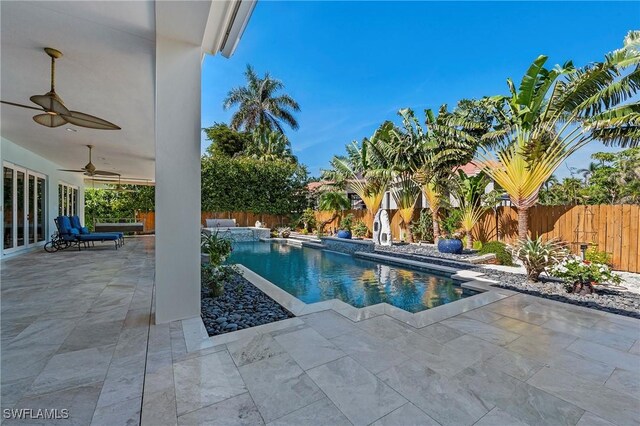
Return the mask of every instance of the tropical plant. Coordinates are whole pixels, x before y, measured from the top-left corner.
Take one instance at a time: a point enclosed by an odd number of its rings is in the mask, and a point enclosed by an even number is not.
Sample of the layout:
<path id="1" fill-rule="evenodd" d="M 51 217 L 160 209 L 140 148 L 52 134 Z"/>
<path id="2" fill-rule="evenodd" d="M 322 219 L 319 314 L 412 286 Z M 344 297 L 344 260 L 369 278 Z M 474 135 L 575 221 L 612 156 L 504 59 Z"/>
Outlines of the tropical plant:
<path id="1" fill-rule="evenodd" d="M 351 231 L 354 225 L 354 221 L 355 219 L 353 214 L 349 213 L 345 217 L 344 216 L 340 222 L 339 228 L 343 230 Z"/>
<path id="2" fill-rule="evenodd" d="M 629 101 L 640 87 L 640 55 L 638 48 L 640 32 L 635 31 L 626 36 L 624 47 L 607 55 L 603 62 L 593 63 L 577 70 L 570 61 L 550 70 L 545 67 L 547 56 L 539 56 L 527 70 L 518 88 L 508 79 L 510 95 L 493 97 L 484 100 L 493 109 L 496 120 L 493 129 L 482 137 L 483 142 L 497 151 L 497 162 L 490 153 L 481 154 L 484 171 L 508 193 L 512 203 L 518 210 L 518 236 L 521 241 L 526 240 L 528 228 L 528 209 L 536 204 L 541 186 L 549 179 L 560 164 L 581 147 L 594 140 L 599 140 L 608 145 L 637 146 L 640 140 L 640 103 Z"/>
<path id="3" fill-rule="evenodd" d="M 333 222 L 338 216 L 339 212 L 350 208 L 351 204 L 344 192 L 340 191 L 325 191 L 320 196 L 318 200 L 318 207 L 320 211 L 332 212 L 332 216 L 327 220 L 318 222 L 318 231 L 319 233 L 323 232 L 325 226 L 329 223 Z"/>
<path id="4" fill-rule="evenodd" d="M 527 278 L 531 281 L 538 281 L 541 273 L 557 264 L 564 259 L 568 255 L 568 251 L 564 248 L 562 243 L 556 240 L 543 241 L 541 236 L 536 239 L 532 239 L 528 238 L 523 241 L 520 239 L 513 249 L 513 255 L 522 262 L 526 269 L 527 273 Z"/>
<path id="5" fill-rule="evenodd" d="M 478 251 L 478 255 L 489 254 L 496 254 L 496 259 L 498 264 L 506 266 L 514 266 L 512 254 L 505 244 L 499 241 L 490 241 L 485 243 L 484 243 Z"/>
<path id="6" fill-rule="evenodd" d="M 300 111 L 298 103 L 290 96 L 286 94 L 276 95 L 280 90 L 284 89 L 284 84 L 279 80 L 273 78 L 266 72 L 263 77 L 259 77 L 251 66 L 247 65 L 245 73 L 246 85 L 232 89 L 228 93 L 223 103 L 225 110 L 237 105 L 238 109 L 231 118 L 231 128 L 236 130 L 243 129 L 247 131 L 252 131 L 259 127 L 266 128 L 280 133 L 284 133 L 282 126 L 283 122 L 295 130 L 300 126 L 292 113 Z"/>
<path id="7" fill-rule="evenodd" d="M 372 220 L 381 205 L 384 195 L 388 188 L 391 177 L 390 168 L 382 150 L 384 146 L 385 129 L 383 125 L 370 139 L 365 139 L 359 144 L 355 141 L 346 146 L 347 156 L 335 156 L 331 161 L 331 169 L 323 172 L 323 178 L 339 188 L 348 189 L 354 192 L 364 203 L 369 216 Z"/>
<path id="8" fill-rule="evenodd" d="M 461 209 L 449 209 L 447 214 L 441 221 L 441 229 L 443 232 L 443 237 L 447 239 L 460 239 L 462 236 L 460 232 L 462 217 L 463 217 Z"/>
<path id="9" fill-rule="evenodd" d="M 207 254 L 209 258 L 209 262 L 211 266 L 220 266 L 232 252 L 232 243 L 230 239 L 222 236 L 217 231 L 208 233 L 203 231 L 201 234 L 201 248 L 203 252 Z"/>
<path id="10" fill-rule="evenodd" d="M 418 219 L 413 221 L 410 226 L 411 226 L 411 230 L 415 238 L 419 241 L 424 241 L 433 242 L 433 231 L 432 220 L 431 215 L 424 210 L 422 210 Z"/>
<path id="11" fill-rule="evenodd" d="M 432 215 L 433 236 L 436 241 L 439 237 L 439 210 L 446 205 L 447 195 L 450 190 L 453 172 L 456 168 L 469 162 L 472 158 L 478 145 L 479 137 L 487 131 L 490 123 L 490 118 L 487 110 L 480 101 L 462 100 L 453 112 L 448 112 L 446 104 L 441 106 L 437 116 L 429 109 L 425 110 L 426 120 L 426 130 L 418 157 L 414 163 L 415 167 L 413 179 L 419 184 L 427 202 Z"/>
<path id="12" fill-rule="evenodd" d="M 288 138 L 283 134 L 265 127 L 260 126 L 252 132 L 252 136 L 245 148 L 244 155 L 263 161 L 274 161 L 281 160 L 286 162 L 297 163 L 297 159 L 292 153 L 291 144 Z"/>
<path id="13" fill-rule="evenodd" d="M 369 229 L 366 224 L 363 220 L 358 220 L 353 227 L 353 235 L 359 238 L 364 238 L 368 236 L 369 234 Z"/>
<path id="14" fill-rule="evenodd" d="M 303 230 L 309 231 L 315 227 L 316 223 L 316 219 L 314 210 L 310 208 L 306 208 L 302 213 L 300 220 L 302 222 L 303 226 Z"/>
<path id="15" fill-rule="evenodd" d="M 245 149 L 251 140 L 251 135 L 245 132 L 239 132 L 230 128 L 226 123 L 215 123 L 211 126 L 203 129 L 207 140 L 211 142 L 206 151 L 211 155 L 223 155 L 229 157 L 233 157 L 237 155 L 242 155 Z"/>
<path id="16" fill-rule="evenodd" d="M 472 231 L 487 209 L 486 205 L 483 201 L 483 196 L 486 187 L 489 182 L 483 173 L 473 176 L 468 176 L 461 170 L 459 170 L 456 189 L 454 194 L 458 202 L 462 216 L 461 221 L 461 226 L 466 234 L 466 248 L 470 250 L 473 248 L 473 240 Z"/>

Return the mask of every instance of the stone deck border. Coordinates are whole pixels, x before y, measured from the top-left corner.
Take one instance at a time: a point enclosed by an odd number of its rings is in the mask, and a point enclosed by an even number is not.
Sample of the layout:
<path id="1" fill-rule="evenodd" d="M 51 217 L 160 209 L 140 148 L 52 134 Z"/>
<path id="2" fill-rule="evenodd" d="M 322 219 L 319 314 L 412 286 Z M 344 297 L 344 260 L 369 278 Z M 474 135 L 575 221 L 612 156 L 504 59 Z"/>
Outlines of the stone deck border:
<path id="1" fill-rule="evenodd" d="M 353 255 L 360 258 L 388 263 L 420 270 L 448 274 L 455 280 L 462 281 L 461 286 L 481 293 L 454 302 L 416 313 L 411 313 L 386 303 L 381 303 L 361 308 L 354 307 L 338 299 L 334 299 L 308 304 L 291 295 L 266 279 L 242 265 L 236 265 L 246 279 L 278 303 L 296 316 L 289 319 L 210 337 L 207 332 L 201 317 L 192 318 L 182 321 L 187 352 L 196 351 L 221 345 L 247 337 L 274 331 L 302 324 L 301 320 L 297 317 L 322 311 L 331 310 L 353 321 L 357 322 L 381 315 L 387 315 L 415 328 L 421 328 L 492 303 L 518 293 L 510 290 L 492 286 L 496 281 L 483 278 L 484 274 L 467 270 L 459 270 L 454 268 L 374 253 L 357 252 Z M 300 242 L 287 239 L 269 239 L 273 241 L 282 242 L 300 247 Z"/>

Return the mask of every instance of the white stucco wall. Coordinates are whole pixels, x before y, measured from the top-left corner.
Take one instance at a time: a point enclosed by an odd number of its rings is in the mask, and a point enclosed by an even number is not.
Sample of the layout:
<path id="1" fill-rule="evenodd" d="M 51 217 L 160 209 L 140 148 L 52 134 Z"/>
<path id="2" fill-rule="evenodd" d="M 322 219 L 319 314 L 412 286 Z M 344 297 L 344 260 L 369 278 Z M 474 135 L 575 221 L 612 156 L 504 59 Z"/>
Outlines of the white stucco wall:
<path id="1" fill-rule="evenodd" d="M 0 162 L 9 162 L 21 167 L 46 175 L 46 204 L 45 209 L 47 212 L 46 225 L 47 223 L 46 236 L 47 242 L 50 236 L 55 230 L 55 225 L 54 220 L 58 213 L 58 185 L 60 182 L 79 187 L 78 196 L 78 213 L 82 220 L 84 216 L 84 186 L 82 175 L 78 173 L 74 173 L 62 172 L 58 170 L 62 167 L 32 152 L 5 138 L 1 138 L 0 151 Z M 4 201 L 4 185 L 0 185 L 0 199 Z M 0 223 L 4 223 L 4 207 L 0 212 Z M 11 253 L 13 255 L 20 252 L 18 251 Z M 1 232 L 4 232 L 4 225 Z"/>

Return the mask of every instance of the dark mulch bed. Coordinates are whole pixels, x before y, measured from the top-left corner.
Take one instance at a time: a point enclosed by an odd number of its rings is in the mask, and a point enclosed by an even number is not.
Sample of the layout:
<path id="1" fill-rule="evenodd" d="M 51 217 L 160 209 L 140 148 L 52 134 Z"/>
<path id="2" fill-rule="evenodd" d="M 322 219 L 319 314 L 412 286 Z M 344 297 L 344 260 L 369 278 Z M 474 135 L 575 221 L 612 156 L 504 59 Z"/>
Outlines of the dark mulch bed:
<path id="1" fill-rule="evenodd" d="M 464 256 L 456 258 L 443 256 L 438 259 L 436 254 L 429 250 L 425 250 L 421 247 L 411 246 L 394 246 L 391 250 L 382 250 L 376 246 L 376 252 L 387 255 L 462 269 L 470 270 L 484 274 L 486 278 L 498 281 L 497 286 L 526 294 L 612 313 L 635 318 L 640 318 L 640 295 L 629 292 L 603 289 L 592 295 L 580 295 L 567 292 L 564 285 L 555 278 L 541 277 L 541 282 L 537 283 L 528 282 L 525 275 L 483 268 L 469 263 L 465 265 L 451 263 L 451 259 L 460 262 L 465 262 Z"/>
<path id="2" fill-rule="evenodd" d="M 201 307 L 201 315 L 209 336 L 218 335 L 294 317 L 294 315 L 277 303 L 239 274 L 234 272 L 231 277 L 224 285 L 224 293 L 216 297 L 211 297 L 208 289 L 203 284 Z"/>

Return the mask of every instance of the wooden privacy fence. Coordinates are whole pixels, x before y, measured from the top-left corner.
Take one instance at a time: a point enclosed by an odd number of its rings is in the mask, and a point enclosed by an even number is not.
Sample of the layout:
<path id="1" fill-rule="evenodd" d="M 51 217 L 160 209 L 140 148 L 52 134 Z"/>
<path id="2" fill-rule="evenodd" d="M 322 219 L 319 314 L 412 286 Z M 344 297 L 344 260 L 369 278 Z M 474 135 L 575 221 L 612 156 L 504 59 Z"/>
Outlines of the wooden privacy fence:
<path id="1" fill-rule="evenodd" d="M 529 230 L 532 237 L 542 236 L 544 240 L 554 238 L 566 242 L 574 254 L 579 254 L 581 243 L 597 244 L 598 250 L 611 254 L 614 269 L 640 273 L 640 205 L 542 206 L 538 205 L 529 210 Z M 512 207 L 500 207 L 495 213 L 492 209 L 486 213 L 473 231 L 474 239 L 484 242 L 498 239 L 509 244 L 517 241 L 517 210 Z M 364 210 L 353 210 L 344 212 L 327 225 L 326 229 L 337 229 L 342 217 L 350 213 L 358 220 L 363 220 L 371 229 L 372 219 Z M 389 210 L 393 240 L 401 240 L 400 218 L 396 210 Z M 319 211 L 316 215 L 317 220 L 328 220 L 333 214 Z M 414 213 L 414 220 L 420 216 L 420 210 Z"/>
<path id="2" fill-rule="evenodd" d="M 581 243 L 595 243 L 599 251 L 605 251 L 611 255 L 614 269 L 640 273 L 640 205 L 592 205 L 590 206 L 535 206 L 529 210 L 529 223 L 530 235 L 534 237 L 541 236 L 546 240 L 553 238 L 566 242 L 574 253 L 579 254 Z M 514 243 L 517 239 L 517 210 L 512 207 L 500 207 L 495 213 L 492 209 L 486 213 L 473 231 L 474 239 L 484 242 L 498 239 L 506 243 Z M 201 224 L 208 218 L 234 218 L 239 226 L 253 226 L 258 219 L 268 227 L 287 226 L 291 220 L 285 215 L 263 215 L 244 212 L 201 212 Z M 350 210 L 342 213 L 334 220 L 326 225 L 326 230 L 338 229 L 341 218 L 350 213 L 358 220 L 363 220 L 371 230 L 373 219 L 365 210 Z M 389 210 L 393 238 L 397 241 L 401 239 L 400 217 L 395 210 Z M 143 221 L 145 233 L 154 231 L 155 217 L 153 212 L 148 213 L 138 213 L 139 220 Z M 316 220 L 321 221 L 331 219 L 332 213 L 327 212 L 316 212 Z M 416 210 L 414 219 L 419 218 L 420 210 Z"/>
<path id="3" fill-rule="evenodd" d="M 205 219 L 236 219 L 237 226 L 254 226 L 256 221 L 260 221 L 268 227 L 272 227 L 285 226 L 289 224 L 290 220 L 287 216 L 281 215 L 257 214 L 246 212 L 201 212 L 201 224 L 205 225 Z M 147 233 L 153 232 L 155 228 L 155 212 L 137 212 L 137 219 L 144 223 L 144 232 Z"/>

